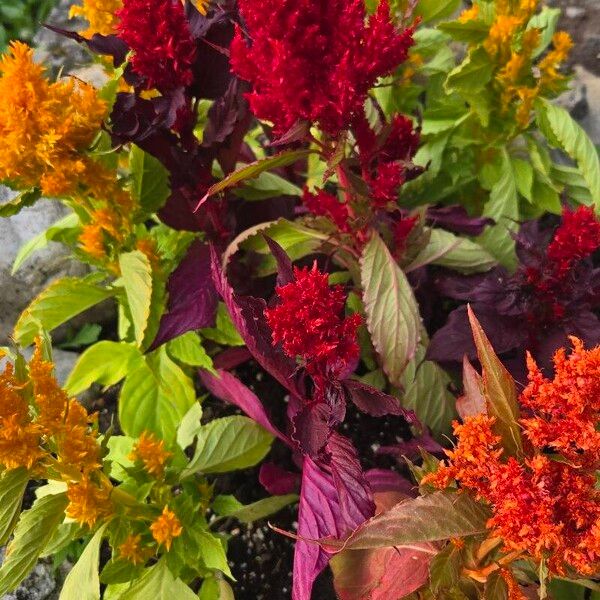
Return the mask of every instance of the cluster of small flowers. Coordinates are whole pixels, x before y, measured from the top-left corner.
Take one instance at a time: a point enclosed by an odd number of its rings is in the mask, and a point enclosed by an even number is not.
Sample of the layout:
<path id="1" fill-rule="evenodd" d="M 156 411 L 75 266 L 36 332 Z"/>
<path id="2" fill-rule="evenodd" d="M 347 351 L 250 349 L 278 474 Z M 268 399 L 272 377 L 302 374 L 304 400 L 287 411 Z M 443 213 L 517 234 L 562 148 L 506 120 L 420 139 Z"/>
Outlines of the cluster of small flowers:
<path id="1" fill-rule="evenodd" d="M 295 281 L 275 289 L 281 302 L 271 308 L 267 308 L 265 312 L 268 323 L 272 330 L 273 344 L 281 343 L 284 352 L 292 358 L 300 357 L 308 371 L 315 379 L 340 376 L 358 358 L 359 348 L 356 339 L 357 329 L 361 322 L 360 314 L 343 317 L 346 296 L 342 286 L 329 286 L 328 274 L 320 272 L 315 264 L 312 268 L 294 268 Z"/>
<path id="2" fill-rule="evenodd" d="M 156 89 L 163 93 L 192 84 L 193 78 L 192 68 L 196 55 L 196 47 L 192 37 L 182 2 L 178 0 L 125 0 L 121 9 L 115 14 L 119 20 L 117 27 L 119 37 L 125 41 L 133 52 L 131 63 L 133 71 L 144 78 L 145 88 Z"/>
<path id="3" fill-rule="evenodd" d="M 580 262 L 589 257 L 600 247 L 600 224 L 592 208 L 582 206 L 574 211 L 564 209 L 561 223 L 556 230 L 540 265 L 525 267 L 518 276 L 524 276 L 527 285 L 532 288 L 538 309 L 537 313 L 529 315 L 533 325 L 539 325 L 544 318 L 559 319 L 563 317 L 565 309 L 561 299 L 569 296 L 569 292 Z"/>
<path id="4" fill-rule="evenodd" d="M 367 93 L 379 77 L 390 74 L 405 59 L 413 41 L 411 28 L 400 32 L 391 21 L 388 0 L 381 1 L 375 15 L 366 19 L 364 0 L 271 0 L 260 3 L 249 0 L 241 0 L 239 6 L 245 29 L 238 28 L 231 49 L 232 68 L 239 76 L 253 83 L 253 91 L 248 97 L 254 115 L 273 123 L 276 133 L 283 134 L 300 120 L 316 124 L 331 137 L 336 137 L 363 114 Z"/>
<path id="5" fill-rule="evenodd" d="M 583 575 L 595 574 L 600 566 L 600 492 L 596 486 L 596 471 L 600 465 L 600 433 L 597 428 L 600 421 L 600 347 L 586 351 L 579 340 L 572 338 L 573 350 L 568 357 L 562 348 L 554 357 L 555 375 L 552 380 L 545 378 L 531 357 L 528 358 L 529 383 L 520 397 L 522 406 L 530 411 L 531 416 L 519 420 L 530 448 L 523 457 L 509 457 L 504 462 L 500 436 L 494 434 L 495 418 L 481 415 L 468 418 L 462 425 L 455 423 L 453 427 L 459 442 L 454 450 L 448 451 L 449 463 L 441 465 L 437 472 L 424 478 L 424 482 L 443 488 L 456 481 L 462 489 L 469 490 L 491 505 L 493 515 L 488 524 L 493 536 L 502 538 L 506 549 L 526 554 L 538 561 L 548 557 L 548 565 L 552 573 L 564 576 L 571 568 Z"/>
<path id="6" fill-rule="evenodd" d="M 1 58 L 0 67 L 0 179 L 12 181 L 20 190 L 39 186 L 44 195 L 51 197 L 60 197 L 76 195 L 86 188 L 99 196 L 111 191 L 103 187 L 98 191 L 97 185 L 106 183 L 102 176 L 102 167 L 84 154 L 96 136 L 107 110 L 106 103 L 98 97 L 96 90 L 90 85 L 71 79 L 64 79 L 52 84 L 44 75 L 43 68 L 33 61 L 33 50 L 23 43 L 13 42 L 8 53 Z"/>
<path id="7" fill-rule="evenodd" d="M 117 21 L 116 12 L 121 9 L 123 4 L 122 0 L 83 0 L 82 5 L 74 5 L 70 8 L 69 15 L 71 18 L 78 17 L 85 19 L 88 23 L 88 28 L 80 33 L 85 37 L 90 39 L 94 34 L 107 35 L 116 34 Z"/>
<path id="8" fill-rule="evenodd" d="M 560 85 L 567 79 L 558 70 L 567 58 L 573 45 L 571 38 L 566 32 L 557 32 L 552 39 L 553 48 L 536 64 L 534 85 L 531 85 L 533 64 L 535 59 L 535 52 L 541 43 L 541 30 L 528 27 L 528 23 L 538 8 L 539 0 L 522 0 L 515 6 L 508 0 L 495 0 L 495 18 L 483 47 L 498 64 L 497 80 L 501 87 L 501 99 L 503 110 L 507 111 L 513 106 L 517 122 L 522 127 L 527 127 L 535 100 L 543 93 L 560 91 Z M 479 5 L 475 4 L 472 8 L 465 10 L 458 19 L 464 23 L 478 19 L 480 15 Z"/>
<path id="9" fill-rule="evenodd" d="M 10 362 L 0 377 L 0 466 L 8 470 L 26 468 L 35 479 L 47 478 L 61 480 L 67 484 L 67 515 L 82 525 L 92 527 L 99 521 L 110 519 L 115 513 L 114 486 L 102 470 L 101 449 L 98 438 L 95 415 L 89 415 L 85 408 L 62 389 L 54 378 L 52 362 L 44 360 L 42 344 L 37 339 L 34 353 L 28 364 L 28 378 L 24 381 L 18 378 Z M 150 434 L 141 434 L 130 457 L 143 468 L 147 474 L 157 479 L 163 478 L 166 463 L 172 455 L 164 449 L 164 441 L 159 441 Z M 149 529 L 155 542 L 169 549 L 173 539 L 183 532 L 177 516 L 165 506 L 163 512 L 150 525 Z"/>

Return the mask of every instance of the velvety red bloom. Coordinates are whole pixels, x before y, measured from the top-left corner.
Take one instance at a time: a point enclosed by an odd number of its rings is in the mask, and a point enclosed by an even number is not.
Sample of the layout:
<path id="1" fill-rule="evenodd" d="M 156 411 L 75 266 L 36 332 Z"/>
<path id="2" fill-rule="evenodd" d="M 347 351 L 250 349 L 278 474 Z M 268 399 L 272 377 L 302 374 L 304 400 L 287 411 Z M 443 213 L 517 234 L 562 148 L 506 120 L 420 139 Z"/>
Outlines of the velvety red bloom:
<path id="1" fill-rule="evenodd" d="M 191 84 L 193 79 L 192 66 L 195 60 L 196 50 L 182 4 L 179 0 L 124 0 L 122 9 L 116 13 L 119 19 L 118 30 L 119 37 L 125 41 L 134 52 L 131 63 L 134 72 L 145 78 L 145 84 L 148 89 L 156 88 L 161 91 L 166 91 Z"/>
<path id="2" fill-rule="evenodd" d="M 415 217 L 410 217 L 402 218 L 394 223 L 392 227 L 394 242 L 394 254 L 399 257 L 401 257 L 405 251 L 408 238 L 417 223 L 419 219 L 416 215 Z"/>
<path id="3" fill-rule="evenodd" d="M 379 77 L 389 74 L 406 59 L 408 50 L 413 43 L 413 28 L 399 32 L 391 21 L 388 0 L 382 0 L 375 15 L 367 20 L 363 0 L 239 0 L 239 6 L 250 40 L 246 41 L 244 31 L 238 29 L 231 48 L 232 67 L 235 73 L 253 84 L 253 91 L 248 97 L 254 115 L 274 123 L 276 133 L 283 134 L 299 120 L 316 123 L 333 137 L 349 126 L 357 115 L 362 114 L 367 93 Z"/>
<path id="4" fill-rule="evenodd" d="M 314 194 L 305 189 L 303 196 L 303 203 L 310 212 L 317 216 L 324 216 L 329 218 L 337 227 L 342 233 L 351 233 L 350 216 L 347 204 L 340 202 L 337 197 L 317 188 Z"/>
<path id="5" fill-rule="evenodd" d="M 556 277 L 561 278 L 567 274 L 574 263 L 589 256 L 600 247 L 600 223 L 595 216 L 594 209 L 590 207 L 581 206 L 575 212 L 567 209 L 563 212 L 561 224 L 555 232 L 554 237 L 547 250 L 547 257 L 551 261 Z"/>
<path id="6" fill-rule="evenodd" d="M 314 376 L 338 376 L 358 358 L 359 352 L 356 335 L 362 317 L 357 314 L 344 318 L 345 292 L 341 286 L 329 286 L 327 273 L 320 272 L 315 264 L 312 268 L 294 268 L 295 281 L 277 288 L 276 292 L 281 302 L 274 307 L 265 309 L 265 315 L 272 330 L 273 344 L 281 343 L 285 353 L 294 358 L 299 357 L 303 360 L 309 373 Z"/>

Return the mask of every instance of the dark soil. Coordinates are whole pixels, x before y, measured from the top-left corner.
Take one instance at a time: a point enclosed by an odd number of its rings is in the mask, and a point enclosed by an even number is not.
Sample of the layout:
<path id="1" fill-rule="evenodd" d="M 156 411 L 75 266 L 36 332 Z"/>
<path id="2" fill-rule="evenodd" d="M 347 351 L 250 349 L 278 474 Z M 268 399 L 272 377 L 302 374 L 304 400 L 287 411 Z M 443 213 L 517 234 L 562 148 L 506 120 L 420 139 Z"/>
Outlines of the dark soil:
<path id="1" fill-rule="evenodd" d="M 237 581 L 233 585 L 236 600 L 284 600 L 291 597 L 291 590 L 294 544 L 293 540 L 273 531 L 266 520 L 249 525 L 225 523 L 223 528 L 233 535 L 229 541 L 228 556 L 233 574 Z M 397 462 L 389 457 L 376 455 L 378 446 L 391 445 L 410 435 L 408 428 L 400 418 L 372 418 L 360 413 L 349 404 L 345 421 L 339 431 L 352 438 L 361 458 L 363 468 L 397 468 Z M 260 371 L 254 363 L 248 363 L 237 369 L 237 376 L 252 389 L 264 403 L 275 424 L 285 430 L 285 391 L 275 380 Z M 259 467 L 215 478 L 215 493 L 232 494 L 243 503 L 249 503 L 269 495 L 258 482 Z M 208 420 L 232 414 L 241 414 L 237 408 L 225 404 L 213 398 L 208 398 L 203 402 L 204 418 Z M 327 568 L 316 581 L 313 593 L 313 600 L 335 600 L 331 572 Z M 292 506 L 269 518 L 272 525 L 286 531 L 295 532 L 297 528 L 297 506 Z M 289 450 L 277 440 L 267 459 L 291 471 L 297 471 Z"/>

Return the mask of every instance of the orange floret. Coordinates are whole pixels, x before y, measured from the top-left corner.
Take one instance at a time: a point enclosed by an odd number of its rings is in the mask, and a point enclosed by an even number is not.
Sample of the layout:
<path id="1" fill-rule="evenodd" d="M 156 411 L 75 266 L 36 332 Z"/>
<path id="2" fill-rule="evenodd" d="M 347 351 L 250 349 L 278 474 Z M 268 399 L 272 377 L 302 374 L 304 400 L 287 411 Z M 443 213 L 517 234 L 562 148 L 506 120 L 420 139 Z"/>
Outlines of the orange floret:
<path id="1" fill-rule="evenodd" d="M 151 524 L 150 529 L 153 537 L 157 543 L 165 546 L 168 551 L 170 549 L 173 539 L 181 535 L 183 529 L 180 522 L 175 513 L 165 506 L 161 515 Z"/>
<path id="2" fill-rule="evenodd" d="M 135 461 L 139 460 L 143 465 L 145 470 L 151 475 L 157 478 L 161 478 L 164 474 L 165 466 L 172 453 L 165 450 L 163 440 L 159 440 L 151 433 L 147 432 L 143 432 L 136 443 L 130 456 L 131 459 Z"/>
<path id="3" fill-rule="evenodd" d="M 91 528 L 97 521 L 108 517 L 113 513 L 113 508 L 110 499 L 111 488 L 98 486 L 88 478 L 84 477 L 81 481 L 74 483 L 69 483 L 67 491 L 67 495 L 69 502 L 66 511 L 67 515 L 82 525 L 86 525 Z"/>

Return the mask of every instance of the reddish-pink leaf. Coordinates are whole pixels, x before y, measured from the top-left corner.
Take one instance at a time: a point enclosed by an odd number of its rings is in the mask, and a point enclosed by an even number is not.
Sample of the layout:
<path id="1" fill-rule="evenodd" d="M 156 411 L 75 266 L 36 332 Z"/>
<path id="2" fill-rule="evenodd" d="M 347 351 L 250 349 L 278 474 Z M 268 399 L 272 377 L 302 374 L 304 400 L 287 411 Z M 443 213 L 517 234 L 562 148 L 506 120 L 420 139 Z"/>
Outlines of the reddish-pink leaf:
<path id="1" fill-rule="evenodd" d="M 468 305 L 468 314 L 479 359 L 482 366 L 482 375 L 488 415 L 496 417 L 496 430 L 502 437 L 503 445 L 508 454 L 519 454 L 522 449 L 522 442 L 518 423 L 519 415 L 516 386 L 512 377 L 497 356 L 491 344 L 471 307 Z"/>
<path id="2" fill-rule="evenodd" d="M 487 409 L 484 394 L 484 386 L 482 378 L 472 365 L 466 355 L 463 358 L 463 382 L 464 394 L 457 399 L 456 406 L 458 414 L 462 419 L 484 413 L 487 413 Z"/>

